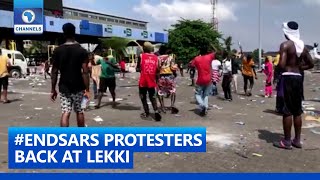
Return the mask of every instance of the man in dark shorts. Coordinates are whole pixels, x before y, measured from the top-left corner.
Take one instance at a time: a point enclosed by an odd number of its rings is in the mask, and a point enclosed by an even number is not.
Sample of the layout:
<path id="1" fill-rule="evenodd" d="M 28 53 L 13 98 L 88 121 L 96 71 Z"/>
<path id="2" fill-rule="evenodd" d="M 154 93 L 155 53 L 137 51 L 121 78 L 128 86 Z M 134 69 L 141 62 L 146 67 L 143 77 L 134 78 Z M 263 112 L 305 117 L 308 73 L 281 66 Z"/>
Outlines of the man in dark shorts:
<path id="1" fill-rule="evenodd" d="M 284 104 L 283 105 L 283 117 L 284 139 L 274 143 L 274 146 L 279 148 L 292 150 L 292 146 L 298 148 L 302 148 L 301 138 L 302 118 L 301 116 L 303 112 L 302 108 L 303 92 L 303 79 L 301 73 L 301 71 L 310 69 L 314 67 L 312 60 L 312 58 L 304 44 L 304 43 L 300 38 L 299 27 L 296 22 L 289 22 L 283 24 L 283 30 L 287 41 L 283 42 L 280 47 L 280 57 L 279 68 L 281 68 L 282 75 L 281 79 Z M 291 140 L 291 133 L 292 123 L 294 123 L 295 132 L 295 136 L 294 140 Z"/>
<path id="2" fill-rule="evenodd" d="M 155 120 L 157 121 L 161 121 L 161 116 L 158 110 L 156 98 L 157 97 L 156 92 L 157 82 L 157 78 L 159 73 L 158 62 L 158 58 L 155 54 L 151 53 L 153 52 L 153 45 L 148 42 L 144 42 L 143 52 L 138 59 L 137 68 L 137 72 L 140 72 L 139 85 L 139 93 L 142 104 L 143 105 L 144 113 L 141 114 L 141 118 L 145 119 L 149 117 L 150 115 L 149 107 L 147 101 L 147 94 L 148 94 L 155 113 Z"/>
<path id="3" fill-rule="evenodd" d="M 106 58 L 100 59 L 96 62 L 92 61 L 91 63 L 94 65 L 101 65 L 101 71 L 99 87 L 98 100 L 98 102 L 96 106 L 96 109 L 99 109 L 101 105 L 102 98 L 104 93 L 109 89 L 110 93 L 112 96 L 113 103 L 113 107 L 117 106 L 116 105 L 116 92 L 115 94 L 116 84 L 115 71 L 119 69 L 120 68 L 116 65 L 116 61 L 114 57 L 109 56 Z"/>
<path id="4" fill-rule="evenodd" d="M 83 97 L 86 96 L 89 98 L 89 71 L 88 64 L 89 54 L 79 43 L 75 41 L 75 33 L 76 29 L 74 25 L 70 23 L 63 24 L 63 29 L 64 35 L 66 39 L 66 43 L 56 48 L 54 52 L 52 57 L 53 65 L 51 74 L 52 84 L 51 95 L 51 99 L 54 103 L 57 97 L 56 85 L 58 80 L 58 72 L 60 72 L 59 89 L 61 102 L 62 112 L 61 121 L 60 123 L 61 127 L 69 127 L 69 121 L 72 109 L 73 107 L 76 114 L 78 127 L 85 127 L 84 109 L 82 109 L 81 104 Z"/>
<path id="5" fill-rule="evenodd" d="M 9 61 L 8 55 L 2 54 L 2 50 L 0 48 L 0 102 L 2 98 L 2 95 L 4 99 L 3 102 L 4 104 L 9 103 L 9 101 L 7 97 L 8 91 L 7 93 L 9 82 L 8 83 L 9 74 L 8 67 L 12 66 L 11 65 Z"/>

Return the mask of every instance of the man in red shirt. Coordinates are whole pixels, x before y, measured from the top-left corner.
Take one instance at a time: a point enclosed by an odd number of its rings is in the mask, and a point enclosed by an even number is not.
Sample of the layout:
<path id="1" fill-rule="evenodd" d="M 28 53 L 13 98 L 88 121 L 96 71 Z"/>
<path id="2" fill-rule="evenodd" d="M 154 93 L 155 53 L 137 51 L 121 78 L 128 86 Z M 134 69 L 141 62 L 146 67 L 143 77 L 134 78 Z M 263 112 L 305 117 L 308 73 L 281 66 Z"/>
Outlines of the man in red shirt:
<path id="1" fill-rule="evenodd" d="M 126 65 L 125 60 L 122 59 L 120 62 L 120 66 L 121 72 L 123 76 L 121 77 L 125 78 L 126 69 Z"/>
<path id="2" fill-rule="evenodd" d="M 211 77 L 212 71 L 211 64 L 212 62 L 215 58 L 215 53 L 208 53 L 208 49 L 206 48 L 202 48 L 204 49 L 200 49 L 200 56 L 198 56 L 192 61 L 192 65 L 197 69 L 198 73 L 198 78 L 196 84 L 196 94 L 195 92 L 196 99 L 200 107 L 200 115 L 204 117 L 207 113 L 208 107 L 208 100 L 210 92 L 212 88 L 212 84 Z"/>
<path id="3" fill-rule="evenodd" d="M 153 52 L 153 47 L 151 43 L 147 42 L 144 45 L 143 49 L 144 53 L 141 54 L 139 59 L 138 61 L 137 72 L 140 72 L 139 85 L 139 94 L 143 105 L 144 111 L 141 115 L 142 118 L 147 118 L 150 116 L 149 107 L 147 103 L 147 94 L 149 94 L 149 98 L 152 104 L 153 108 L 155 112 L 155 120 L 157 121 L 161 121 L 161 116 L 158 110 L 156 98 L 156 91 L 157 83 L 156 78 L 159 71 L 158 64 L 158 58 L 155 54 L 151 53 Z"/>

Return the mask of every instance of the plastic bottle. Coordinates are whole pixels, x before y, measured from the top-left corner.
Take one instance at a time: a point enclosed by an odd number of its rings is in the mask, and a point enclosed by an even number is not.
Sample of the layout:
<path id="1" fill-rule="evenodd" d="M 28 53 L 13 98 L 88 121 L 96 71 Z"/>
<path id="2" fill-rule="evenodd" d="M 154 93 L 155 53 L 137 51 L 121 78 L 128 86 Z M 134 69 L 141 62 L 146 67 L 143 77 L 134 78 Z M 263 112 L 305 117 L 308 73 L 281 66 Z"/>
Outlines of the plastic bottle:
<path id="1" fill-rule="evenodd" d="M 84 109 L 88 108 L 87 107 L 88 101 L 88 97 L 87 96 L 83 96 L 81 104 L 81 108 Z"/>

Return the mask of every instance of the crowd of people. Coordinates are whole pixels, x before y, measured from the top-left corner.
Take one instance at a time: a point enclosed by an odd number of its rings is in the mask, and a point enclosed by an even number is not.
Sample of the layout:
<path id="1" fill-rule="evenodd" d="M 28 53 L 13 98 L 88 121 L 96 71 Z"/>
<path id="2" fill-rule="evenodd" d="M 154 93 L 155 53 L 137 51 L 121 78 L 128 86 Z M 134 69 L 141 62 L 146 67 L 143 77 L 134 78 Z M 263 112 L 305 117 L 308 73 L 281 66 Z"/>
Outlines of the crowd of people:
<path id="1" fill-rule="evenodd" d="M 117 62 L 113 56 L 104 57 L 88 53 L 75 39 L 75 26 L 70 23 L 63 25 L 63 30 L 66 40 L 64 44 L 55 49 L 52 58 L 52 69 L 50 74 L 46 63 L 45 66 L 45 75 L 50 75 L 52 80 L 51 100 L 56 101 L 58 94 L 56 88 L 59 77 L 59 89 L 62 112 L 60 127 L 68 127 L 71 110 L 75 111 L 79 128 L 85 126 L 84 109 L 82 105 L 84 97 L 89 99 L 91 94 L 89 87 L 91 79 L 93 83 L 93 95 L 97 102 L 96 109 L 100 108 L 104 92 L 109 90 L 112 97 L 113 106 L 117 106 L 116 101 L 116 73 L 121 72 L 124 79 L 126 70 L 124 61 Z M 283 23 L 283 30 L 286 40 L 280 47 L 279 54 L 274 63 L 272 57 L 266 57 L 262 71 L 265 75 L 265 98 L 273 98 L 273 85 L 276 85 L 277 93 L 276 112 L 283 114 L 283 125 L 285 138 L 273 144 L 277 147 L 285 149 L 302 148 L 301 137 L 301 130 L 302 122 L 301 117 L 302 111 L 304 71 L 313 68 L 313 62 L 309 52 L 300 38 L 298 24 L 294 22 Z M 225 101 L 233 102 L 232 84 L 236 93 L 238 93 L 238 77 L 242 73 L 244 96 L 252 96 L 253 83 L 258 78 L 254 59 L 251 54 L 245 56 L 240 46 L 240 53 L 218 52 L 214 46 L 199 48 L 199 55 L 190 61 L 187 72 L 191 79 L 191 86 L 195 86 L 195 98 L 199 106 L 199 112 L 201 116 L 206 116 L 209 108 L 209 96 L 218 96 L 218 86 L 222 79 L 221 85 L 223 90 Z M 150 118 L 150 113 L 148 97 L 152 105 L 156 121 L 161 121 L 161 114 L 166 113 L 168 108 L 173 115 L 179 113 L 179 109 L 175 106 L 176 96 L 176 80 L 178 71 L 183 77 L 183 64 L 177 64 L 172 51 L 163 45 L 156 54 L 154 50 L 154 46 L 147 41 L 143 46 L 143 50 L 138 59 L 136 70 L 140 75 L 138 84 L 140 97 L 143 108 L 140 118 Z M 7 104 L 8 71 L 7 69 L 10 65 L 8 59 L 0 54 L 0 89 L 3 89 L 3 102 Z M 170 108 L 165 107 L 165 96 L 170 98 Z M 295 130 L 295 138 L 291 140 L 291 129 L 293 123 Z M 218 55 L 223 60 L 217 60 Z"/>

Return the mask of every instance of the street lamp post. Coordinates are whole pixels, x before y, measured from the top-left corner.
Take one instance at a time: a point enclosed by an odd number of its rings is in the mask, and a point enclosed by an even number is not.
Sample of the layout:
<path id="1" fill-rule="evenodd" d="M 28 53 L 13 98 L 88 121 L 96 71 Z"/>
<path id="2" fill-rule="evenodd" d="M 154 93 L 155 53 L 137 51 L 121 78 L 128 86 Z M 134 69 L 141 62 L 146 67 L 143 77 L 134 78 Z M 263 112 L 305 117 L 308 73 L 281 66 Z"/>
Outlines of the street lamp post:
<path id="1" fill-rule="evenodd" d="M 262 21 L 261 6 L 261 0 L 259 0 L 259 69 L 261 69 L 262 57 L 262 48 L 261 37 Z"/>

